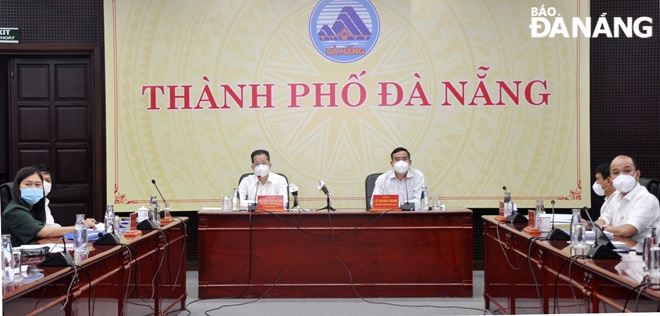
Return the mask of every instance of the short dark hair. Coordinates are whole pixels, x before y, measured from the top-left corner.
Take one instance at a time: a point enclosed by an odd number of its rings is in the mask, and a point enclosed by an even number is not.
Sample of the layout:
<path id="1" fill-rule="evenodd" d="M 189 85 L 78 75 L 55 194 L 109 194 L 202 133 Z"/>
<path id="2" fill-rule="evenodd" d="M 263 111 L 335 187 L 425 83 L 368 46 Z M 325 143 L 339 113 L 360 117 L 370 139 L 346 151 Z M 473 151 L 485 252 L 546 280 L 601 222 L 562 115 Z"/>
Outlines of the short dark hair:
<path id="1" fill-rule="evenodd" d="M 269 153 L 267 150 L 259 149 L 254 151 L 251 154 L 251 160 L 253 164 L 254 162 L 254 157 L 258 155 L 266 155 L 268 161 L 270 162 L 270 158 Z"/>
<path id="2" fill-rule="evenodd" d="M 411 159 L 411 156 L 408 150 L 402 147 L 398 147 L 394 149 L 391 154 L 391 160 L 393 160 L 393 155 L 399 152 L 404 151 L 407 153 L 408 157 L 408 159 Z"/>
<path id="3" fill-rule="evenodd" d="M 43 183 L 43 178 L 39 170 L 33 167 L 24 167 L 18 171 L 14 180 L 12 189 L 13 197 L 16 203 L 30 210 L 30 205 L 21 198 L 21 194 L 20 183 L 26 178 L 35 174 L 37 174 Z M 33 205 L 31 211 L 33 218 L 34 218 L 44 223 L 46 222 L 45 205 L 45 198 L 42 198 L 40 201 Z"/>
<path id="4" fill-rule="evenodd" d="M 597 167 L 595 172 L 596 174 L 600 173 L 603 179 L 606 179 L 610 174 L 609 166 L 611 166 L 607 163 L 602 163 Z"/>
<path id="5" fill-rule="evenodd" d="M 52 170 L 46 165 L 42 163 L 37 163 L 32 166 L 32 167 L 37 169 L 40 173 L 47 173 L 52 175 Z"/>

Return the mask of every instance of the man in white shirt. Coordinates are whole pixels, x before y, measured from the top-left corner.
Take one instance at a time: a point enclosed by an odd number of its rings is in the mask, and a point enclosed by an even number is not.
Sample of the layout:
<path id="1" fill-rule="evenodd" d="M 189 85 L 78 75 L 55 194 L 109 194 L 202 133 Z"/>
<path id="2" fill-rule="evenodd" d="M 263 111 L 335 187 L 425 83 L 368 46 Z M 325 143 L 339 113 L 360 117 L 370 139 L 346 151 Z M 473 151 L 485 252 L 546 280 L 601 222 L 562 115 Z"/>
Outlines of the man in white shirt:
<path id="1" fill-rule="evenodd" d="M 650 194 L 646 188 L 638 182 L 641 172 L 637 167 L 635 161 L 630 157 L 624 155 L 615 157 L 610 166 L 610 176 L 613 186 L 617 189 L 617 193 L 613 195 L 609 212 L 597 220 L 603 230 L 608 231 L 616 235 L 630 238 L 638 242 L 643 242 L 645 227 L 653 227 L 660 228 L 660 206 L 658 200 L 654 195 Z"/>
<path id="2" fill-rule="evenodd" d="M 288 185 L 287 181 L 283 176 L 270 172 L 271 165 L 269 152 L 265 150 L 256 150 L 251 153 L 252 168 L 254 173 L 242 179 L 239 185 L 239 192 L 241 209 L 247 209 L 248 204 L 255 203 L 256 196 L 261 195 L 279 195 L 283 196 L 283 207 L 286 208 L 288 203 Z"/>
<path id="3" fill-rule="evenodd" d="M 374 189 L 372 195 L 371 205 L 373 206 L 373 195 L 390 194 L 399 194 L 399 204 L 405 202 L 414 202 L 416 211 L 421 209 L 421 194 L 425 181 L 423 172 L 409 167 L 412 163 L 408 150 L 402 147 L 396 147 L 391 154 L 391 165 L 393 169 L 381 174 L 376 180 Z"/>
<path id="4" fill-rule="evenodd" d="M 592 187 L 595 193 L 599 196 L 605 196 L 604 201 L 600 209 L 600 216 L 596 223 L 601 227 L 604 223 L 600 218 L 602 218 L 611 211 L 611 204 L 612 197 L 616 190 L 612 184 L 612 181 L 610 177 L 609 164 L 607 163 L 602 163 L 597 167 L 595 175 L 596 180 Z"/>
<path id="5" fill-rule="evenodd" d="M 45 201 L 45 207 L 46 221 L 45 226 L 61 227 L 61 225 L 55 222 L 49 207 L 49 199 L 45 197 L 50 193 L 52 186 L 52 172 L 49 167 L 42 163 L 38 163 L 32 166 L 32 167 L 36 168 L 41 174 L 43 178 L 44 197 Z"/>

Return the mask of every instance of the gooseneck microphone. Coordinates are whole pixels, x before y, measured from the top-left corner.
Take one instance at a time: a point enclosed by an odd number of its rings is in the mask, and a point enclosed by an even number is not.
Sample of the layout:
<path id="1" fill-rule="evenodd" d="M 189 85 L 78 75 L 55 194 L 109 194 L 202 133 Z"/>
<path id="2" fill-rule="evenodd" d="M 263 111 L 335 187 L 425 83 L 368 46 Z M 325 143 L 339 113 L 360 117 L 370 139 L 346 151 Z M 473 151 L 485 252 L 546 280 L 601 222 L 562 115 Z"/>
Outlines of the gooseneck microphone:
<path id="1" fill-rule="evenodd" d="M 248 204 L 248 212 L 255 212 L 257 209 L 257 197 L 258 189 L 261 177 L 262 176 L 257 176 L 257 180 L 255 186 L 255 193 L 253 203 Z"/>
<path id="2" fill-rule="evenodd" d="M 409 201 L 409 197 L 407 185 L 407 175 L 408 174 L 404 175 L 404 182 L 406 194 L 406 200 L 405 202 L 401 204 L 401 210 L 404 211 L 413 211 L 415 207 L 415 205 L 413 202 L 412 205 Z"/>
<path id="3" fill-rule="evenodd" d="M 551 200 L 552 210 L 552 222 L 551 220 L 552 229 L 555 229 L 555 200 Z"/>
<path id="4" fill-rule="evenodd" d="M 294 198 L 294 203 L 293 208 L 295 208 L 299 206 L 298 197 L 298 188 L 295 184 L 291 183 L 289 186 L 289 189 L 291 193 Z M 327 191 L 327 188 L 326 189 Z"/>
<path id="5" fill-rule="evenodd" d="M 46 258 L 38 265 L 44 267 L 63 267 L 72 265 L 74 262 L 73 258 L 66 250 L 66 242 L 64 239 L 63 235 L 55 244 L 52 249 L 55 249 L 55 246 L 61 241 L 63 242 L 63 246 L 64 252 L 57 252 L 53 253 L 49 252 L 46 253 Z"/>
<path id="6" fill-rule="evenodd" d="M 152 179 L 151 181 L 156 188 L 164 203 L 167 203 L 158 187 L 156 183 L 155 179 Z"/>
<path id="7" fill-rule="evenodd" d="M 598 225 L 595 224 L 590 215 L 586 206 L 581 209 L 587 214 L 592 228 L 595 234 L 595 239 L 594 243 L 589 251 L 587 255 L 592 258 L 607 259 L 618 259 L 622 257 L 612 249 L 616 248 Z"/>
<path id="8" fill-rule="evenodd" d="M 555 200 L 551 200 L 552 210 L 552 218 L 551 222 L 552 228 L 550 232 L 548 233 L 547 238 L 549 240 L 570 240 L 570 235 L 564 231 L 560 229 L 555 228 Z"/>

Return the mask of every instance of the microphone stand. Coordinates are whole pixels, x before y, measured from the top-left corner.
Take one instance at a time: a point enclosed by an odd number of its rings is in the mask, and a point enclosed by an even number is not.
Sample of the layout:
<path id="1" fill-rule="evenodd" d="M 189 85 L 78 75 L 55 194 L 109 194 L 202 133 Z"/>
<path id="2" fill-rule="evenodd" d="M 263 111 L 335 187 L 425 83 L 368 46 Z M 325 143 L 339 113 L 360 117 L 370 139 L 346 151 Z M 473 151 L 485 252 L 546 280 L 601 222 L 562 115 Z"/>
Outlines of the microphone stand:
<path id="1" fill-rule="evenodd" d="M 595 237 L 594 243 L 588 253 L 587 256 L 594 259 L 620 259 L 622 255 L 620 255 L 614 251 L 615 247 L 610 241 L 608 237 L 604 233 L 599 226 L 595 224 L 590 215 L 586 206 L 582 209 L 587 215 L 593 231 L 594 231 Z"/>
<path id="2" fill-rule="evenodd" d="M 413 202 L 412 205 L 409 201 L 409 196 L 407 188 L 407 173 L 404 177 L 404 181 L 406 194 L 406 202 L 402 203 L 401 206 L 401 210 L 404 211 L 414 211 L 415 207 L 415 205 Z"/>
<path id="3" fill-rule="evenodd" d="M 327 199 L 327 205 L 324 207 L 317 210 L 318 211 L 324 210 L 333 211 L 337 211 L 331 205 L 331 198 L 329 192 L 327 195 L 326 193 Z"/>
<path id="4" fill-rule="evenodd" d="M 570 235 L 568 234 L 564 231 L 555 227 L 555 210 L 554 206 L 555 204 L 555 200 L 551 200 L 552 208 L 552 228 L 550 232 L 548 233 L 547 238 L 549 240 L 570 240 Z"/>
<path id="5" fill-rule="evenodd" d="M 252 203 L 248 204 L 248 212 L 255 212 L 257 209 L 258 204 L 257 201 L 257 197 L 258 187 L 260 182 L 260 178 L 259 176 L 255 186 L 255 192 L 254 203 Z"/>

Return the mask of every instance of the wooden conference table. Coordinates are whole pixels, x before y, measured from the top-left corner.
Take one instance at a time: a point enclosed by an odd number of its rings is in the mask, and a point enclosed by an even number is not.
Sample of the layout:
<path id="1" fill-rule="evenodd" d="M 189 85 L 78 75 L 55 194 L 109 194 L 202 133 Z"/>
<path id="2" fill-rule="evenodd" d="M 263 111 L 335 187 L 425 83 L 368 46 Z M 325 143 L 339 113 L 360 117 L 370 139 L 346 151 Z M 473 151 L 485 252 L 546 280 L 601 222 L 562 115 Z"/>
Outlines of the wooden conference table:
<path id="1" fill-rule="evenodd" d="M 472 262 L 472 210 L 456 209 L 447 211 L 385 212 L 314 212 L 260 213 L 232 212 L 228 213 L 199 211 L 199 298 L 267 297 L 271 298 L 376 297 L 471 297 L 473 293 Z"/>
<path id="2" fill-rule="evenodd" d="M 90 253 L 85 257 L 73 256 L 78 268 L 69 267 L 37 267 L 44 257 L 23 257 L 22 264 L 41 269 L 44 277 L 30 283 L 20 283 L 3 286 L 3 305 L 4 315 L 56 314 L 62 307 L 65 315 L 86 315 L 90 313 L 97 315 L 136 315 L 151 314 L 160 315 L 175 307 L 178 302 L 183 309 L 187 295 L 186 286 L 186 238 L 185 223 L 188 219 L 175 218 L 174 221 L 162 227 L 162 232 L 158 230 L 142 231 L 143 235 L 139 237 L 128 239 L 122 237 L 120 241 L 123 245 L 90 245 Z M 45 239 L 39 243 L 55 243 L 58 239 Z"/>
<path id="3" fill-rule="evenodd" d="M 622 259 L 594 259 L 572 256 L 568 241 L 546 240 L 544 235 L 536 239 L 522 231 L 527 224 L 500 223 L 492 216 L 483 216 L 485 256 L 485 286 L 484 290 L 485 306 L 489 310 L 491 301 L 504 313 L 516 314 L 517 301 L 536 306 L 528 312 L 538 313 L 540 307 L 543 313 L 553 313 L 570 310 L 575 313 L 578 309 L 575 302 L 580 303 L 581 312 L 624 312 L 635 311 L 657 311 L 660 306 L 660 291 L 646 286 L 651 283 L 643 274 L 643 268 L 641 256 L 634 253 L 622 253 Z M 564 300 L 562 306 L 555 306 L 555 298 Z M 635 242 L 628 239 L 619 239 L 630 244 Z"/>

